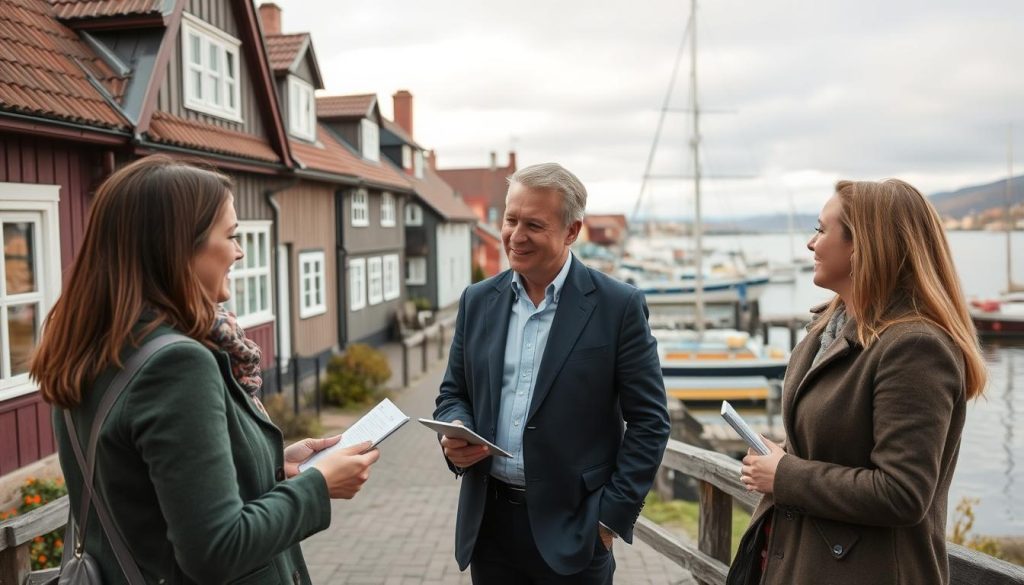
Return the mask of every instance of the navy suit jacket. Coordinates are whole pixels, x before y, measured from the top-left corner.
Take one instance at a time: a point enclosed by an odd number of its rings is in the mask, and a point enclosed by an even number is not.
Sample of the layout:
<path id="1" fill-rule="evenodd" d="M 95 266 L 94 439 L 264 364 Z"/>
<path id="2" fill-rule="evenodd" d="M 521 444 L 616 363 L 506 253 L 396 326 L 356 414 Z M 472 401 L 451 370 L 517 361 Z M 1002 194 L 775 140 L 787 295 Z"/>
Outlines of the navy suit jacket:
<path id="1" fill-rule="evenodd" d="M 550 567 L 561 575 L 579 572 L 591 563 L 600 521 L 631 544 L 633 528 L 661 461 L 671 431 L 656 343 L 649 329 L 647 308 L 641 291 L 589 268 L 574 258 L 558 303 L 527 417 L 523 445 L 529 519 L 537 548 Z M 506 341 L 512 301 L 511 270 L 467 288 L 462 296 L 447 369 L 436 403 L 435 420 L 458 420 L 493 442 L 497 429 Z M 456 528 L 456 558 L 462 570 L 470 564 L 484 512 L 491 457 L 467 469 L 463 477 Z"/>

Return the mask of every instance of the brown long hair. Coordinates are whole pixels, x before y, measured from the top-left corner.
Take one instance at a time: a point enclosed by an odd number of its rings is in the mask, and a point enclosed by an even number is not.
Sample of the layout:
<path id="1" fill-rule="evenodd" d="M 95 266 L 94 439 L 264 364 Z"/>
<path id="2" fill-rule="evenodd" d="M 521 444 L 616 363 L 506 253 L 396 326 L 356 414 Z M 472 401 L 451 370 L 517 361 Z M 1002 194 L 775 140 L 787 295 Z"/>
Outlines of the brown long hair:
<path id="1" fill-rule="evenodd" d="M 79 404 L 87 387 L 109 366 L 123 367 L 119 356 L 127 344 L 137 345 L 141 339 L 164 322 L 198 340 L 204 340 L 213 326 L 216 305 L 203 288 L 190 262 L 206 241 L 220 212 L 230 199 L 232 183 L 227 176 L 162 155 L 153 155 L 134 162 L 113 173 L 100 187 L 92 203 L 85 236 L 64 291 L 47 317 L 40 342 L 29 368 L 46 401 L 66 408 Z M 138 331 L 133 332 L 144 311 L 152 311 L 154 319 Z"/>
<path id="2" fill-rule="evenodd" d="M 841 202 L 840 220 L 845 236 L 853 242 L 851 299 L 844 299 L 856 318 L 858 341 L 867 348 L 890 326 L 904 322 L 927 321 L 945 331 L 962 351 L 965 361 L 967 398 L 975 398 L 984 392 L 987 376 L 975 329 L 962 293 L 940 217 L 929 201 L 913 186 L 896 178 L 879 182 L 859 181 L 838 181 L 835 190 Z M 837 295 L 810 330 L 816 333 L 823 329 L 842 302 Z"/>

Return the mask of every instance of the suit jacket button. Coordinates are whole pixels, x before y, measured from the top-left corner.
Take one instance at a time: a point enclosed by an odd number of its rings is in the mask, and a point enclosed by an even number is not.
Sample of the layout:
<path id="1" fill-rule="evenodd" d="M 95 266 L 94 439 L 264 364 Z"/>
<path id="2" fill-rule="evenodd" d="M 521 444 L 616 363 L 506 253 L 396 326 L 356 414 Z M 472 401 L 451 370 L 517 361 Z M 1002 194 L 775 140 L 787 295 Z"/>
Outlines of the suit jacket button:
<path id="1" fill-rule="evenodd" d="M 832 551 L 834 555 L 839 556 L 843 554 L 844 550 L 843 546 L 838 544 L 833 546 Z"/>
<path id="2" fill-rule="evenodd" d="M 278 468 L 275 473 L 275 477 L 277 481 L 283 481 L 285 478 L 285 473 L 283 468 Z"/>

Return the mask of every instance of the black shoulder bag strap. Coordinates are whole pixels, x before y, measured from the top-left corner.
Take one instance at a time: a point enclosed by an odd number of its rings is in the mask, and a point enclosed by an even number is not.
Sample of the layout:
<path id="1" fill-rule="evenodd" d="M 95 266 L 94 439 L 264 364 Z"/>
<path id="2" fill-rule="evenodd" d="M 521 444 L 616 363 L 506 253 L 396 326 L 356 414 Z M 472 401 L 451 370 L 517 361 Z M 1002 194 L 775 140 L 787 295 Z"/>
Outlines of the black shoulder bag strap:
<path id="1" fill-rule="evenodd" d="M 123 537 L 117 528 L 101 494 L 93 488 L 97 446 L 102 426 L 111 409 L 126 387 L 134 378 L 143 364 L 157 351 L 173 343 L 192 340 L 188 336 L 170 332 L 152 339 L 139 348 L 125 364 L 124 368 L 115 375 L 101 401 L 91 425 L 87 456 L 83 456 L 77 430 L 70 411 L 65 409 L 63 414 L 76 460 L 83 475 L 83 488 L 76 529 L 68 534 L 74 534 L 74 554 L 80 555 L 84 549 L 84 539 L 90 503 L 94 505 L 100 522 L 124 575 L 130 585 L 144 585 L 142 574 L 127 548 Z"/>

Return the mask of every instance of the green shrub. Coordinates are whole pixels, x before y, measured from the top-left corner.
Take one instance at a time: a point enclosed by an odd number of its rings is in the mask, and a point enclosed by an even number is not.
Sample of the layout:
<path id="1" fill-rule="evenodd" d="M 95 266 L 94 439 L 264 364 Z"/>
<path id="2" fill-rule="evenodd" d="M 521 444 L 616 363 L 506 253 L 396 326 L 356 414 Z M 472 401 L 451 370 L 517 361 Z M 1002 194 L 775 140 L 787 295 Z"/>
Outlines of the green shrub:
<path id="1" fill-rule="evenodd" d="M 429 300 L 425 297 L 415 297 L 410 300 L 418 311 L 425 311 L 432 310 L 432 306 Z"/>
<path id="2" fill-rule="evenodd" d="M 342 407 L 372 403 L 381 396 L 384 384 L 391 376 L 391 370 L 386 357 L 383 353 L 365 344 L 352 344 L 343 355 L 333 357 L 328 363 L 326 380 L 322 384 L 322 392 L 326 403 Z"/>
<path id="3" fill-rule="evenodd" d="M 301 402 L 299 415 L 294 413 L 294 404 L 282 394 L 268 395 L 263 402 L 265 409 L 272 420 L 286 438 L 295 438 L 318 437 L 323 433 L 323 429 L 315 416 L 306 412 L 303 407 L 309 405 L 309 399 L 307 395 L 300 396 Z"/>
<path id="4" fill-rule="evenodd" d="M 485 280 L 487 276 L 482 266 L 474 263 L 472 270 L 472 282 L 475 283 Z"/>
<path id="5" fill-rule="evenodd" d="M 4 512 L 0 511 L 0 522 L 43 506 L 67 494 L 67 489 L 62 479 L 42 479 L 30 478 L 20 487 L 21 497 L 21 502 L 18 508 Z M 42 536 L 35 537 L 30 545 L 29 552 L 32 568 L 34 570 L 59 567 L 63 552 L 63 530 L 59 529 Z"/>

